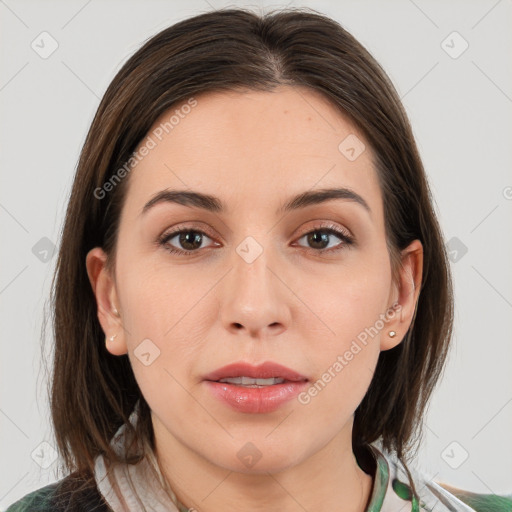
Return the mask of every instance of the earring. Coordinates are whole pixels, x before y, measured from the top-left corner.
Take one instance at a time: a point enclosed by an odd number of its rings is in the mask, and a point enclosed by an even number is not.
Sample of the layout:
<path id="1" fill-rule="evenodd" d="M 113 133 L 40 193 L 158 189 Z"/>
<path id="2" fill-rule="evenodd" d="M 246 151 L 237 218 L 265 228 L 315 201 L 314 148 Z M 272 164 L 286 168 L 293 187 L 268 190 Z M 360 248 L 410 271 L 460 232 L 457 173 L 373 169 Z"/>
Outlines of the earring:
<path id="1" fill-rule="evenodd" d="M 389 331 L 389 335 L 390 337 L 394 337 L 396 336 L 396 332 L 394 331 Z"/>
<path id="2" fill-rule="evenodd" d="M 113 342 L 117 335 L 116 333 L 115 335 L 113 335 L 109 338 L 107 339 L 111 342 Z"/>
<path id="3" fill-rule="evenodd" d="M 119 317 L 120 315 L 116 307 L 114 305 L 113 310 L 114 314 Z"/>

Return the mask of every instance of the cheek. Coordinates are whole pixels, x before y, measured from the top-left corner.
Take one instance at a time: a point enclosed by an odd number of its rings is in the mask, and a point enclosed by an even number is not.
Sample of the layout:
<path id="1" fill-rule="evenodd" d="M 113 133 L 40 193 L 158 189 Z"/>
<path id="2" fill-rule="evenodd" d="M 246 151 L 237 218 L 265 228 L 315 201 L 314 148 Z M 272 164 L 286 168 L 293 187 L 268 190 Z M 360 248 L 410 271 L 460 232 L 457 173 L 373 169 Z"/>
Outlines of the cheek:
<path id="1" fill-rule="evenodd" d="M 329 424 L 336 425 L 347 420 L 354 412 L 364 397 L 373 377 L 380 352 L 380 337 L 383 333 L 379 315 L 384 312 L 382 308 L 383 300 L 381 294 L 360 288 L 359 284 L 352 286 L 348 285 L 340 288 L 337 300 L 324 302 L 323 319 L 329 328 L 329 334 L 322 336 L 320 340 L 310 339 L 310 362 L 314 368 L 314 376 L 310 387 L 298 398 L 300 403 L 312 408 L 308 411 L 319 421 Z"/>
<path id="2" fill-rule="evenodd" d="M 310 356 L 315 368 L 315 384 L 308 395 L 304 397 L 304 404 L 318 395 L 324 395 L 319 401 L 328 402 L 332 406 L 318 413 L 328 415 L 340 410 L 340 405 L 346 411 L 355 409 L 362 399 L 371 381 L 380 352 L 380 337 L 386 335 L 386 311 L 392 305 L 387 303 L 389 295 L 391 275 L 385 260 L 364 262 L 351 266 L 340 266 L 335 271 L 331 266 L 329 278 L 317 276 L 313 280 L 310 275 L 303 283 L 301 295 L 318 317 L 311 321 L 316 325 L 321 326 L 317 332 L 319 338 L 311 338 L 309 342 L 314 349 Z M 307 284 L 314 281 L 317 285 L 308 288 Z M 310 321 L 308 329 L 310 336 L 313 332 Z"/>
<path id="3" fill-rule="evenodd" d="M 194 366 L 194 362 L 200 359 L 204 341 L 208 339 L 193 306 L 204 293 L 197 289 L 192 293 L 189 287 L 185 287 L 185 292 L 181 291 L 184 284 L 179 280 L 145 268 L 139 272 L 135 272 L 123 283 L 122 292 L 125 299 L 125 310 L 128 317 L 126 329 L 126 338 L 129 357 L 134 374 L 141 391 L 153 410 L 164 410 L 172 399 L 175 406 L 179 408 L 186 407 L 189 396 L 182 390 L 188 387 L 189 372 Z"/>
<path id="4" fill-rule="evenodd" d="M 373 257 L 367 258 L 363 255 L 356 255 L 351 262 L 338 265 L 332 265 L 314 273 L 306 272 L 295 280 L 295 284 L 298 288 L 298 294 L 316 315 L 315 324 L 322 325 L 326 334 L 327 346 L 342 348 L 343 344 L 376 325 L 380 333 L 383 327 L 380 318 L 392 304 L 388 304 L 391 282 L 391 273 L 388 261 Z"/>
<path id="5" fill-rule="evenodd" d="M 211 272 L 200 273 L 187 266 L 172 268 L 163 255 L 156 258 L 120 258 L 119 271 L 119 291 L 125 318 L 126 339 L 130 359 L 135 376 L 144 394 L 162 393 L 163 388 L 169 397 L 181 391 L 178 382 L 184 385 L 197 362 L 202 360 L 206 344 L 211 337 L 210 332 L 212 325 L 218 318 L 218 310 L 213 307 L 208 291 L 219 280 L 210 276 Z M 151 354 L 145 358 L 155 361 L 146 366 L 140 355 L 147 352 Z"/>
<path id="6" fill-rule="evenodd" d="M 179 333 L 194 314 L 191 310 L 192 306 L 198 302 L 205 293 L 205 286 L 189 272 L 185 271 L 178 266 L 174 269 L 159 249 L 149 256 L 145 254 L 137 254 L 136 248 L 132 251 L 127 250 L 125 254 L 131 254 L 131 257 L 124 257 L 120 251 L 118 269 L 119 291 L 123 308 L 126 314 L 126 328 L 133 344 L 142 337 L 152 338 L 162 343 Z"/>

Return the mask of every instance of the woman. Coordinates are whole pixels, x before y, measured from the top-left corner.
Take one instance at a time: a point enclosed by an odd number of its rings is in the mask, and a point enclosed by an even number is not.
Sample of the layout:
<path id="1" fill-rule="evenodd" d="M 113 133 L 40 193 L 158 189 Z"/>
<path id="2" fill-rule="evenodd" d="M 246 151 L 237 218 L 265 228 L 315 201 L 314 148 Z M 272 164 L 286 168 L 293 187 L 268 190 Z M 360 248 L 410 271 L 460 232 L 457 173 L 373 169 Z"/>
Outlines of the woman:
<path id="1" fill-rule="evenodd" d="M 51 407 L 58 447 L 69 476 L 28 495 L 7 510 L 32 510 L 281 510 L 355 511 L 404 510 L 511 510 L 511 498 L 475 495 L 427 481 L 407 467 L 426 405 L 442 369 L 452 332 L 453 300 L 451 280 L 442 234 L 432 206 L 429 188 L 406 114 L 389 79 L 371 55 L 336 22 L 311 10 L 288 10 L 261 16 L 237 8 L 194 16 L 158 33 L 131 57 L 111 83 L 99 107 L 82 150 L 66 216 L 54 285 L 55 352 Z"/>

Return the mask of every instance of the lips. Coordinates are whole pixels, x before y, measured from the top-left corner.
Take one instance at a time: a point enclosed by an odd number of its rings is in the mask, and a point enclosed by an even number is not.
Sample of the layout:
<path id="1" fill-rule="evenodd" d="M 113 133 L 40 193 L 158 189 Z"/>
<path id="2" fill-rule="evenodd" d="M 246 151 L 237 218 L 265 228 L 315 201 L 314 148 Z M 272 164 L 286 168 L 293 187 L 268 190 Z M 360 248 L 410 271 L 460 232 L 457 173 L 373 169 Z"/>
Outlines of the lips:
<path id="1" fill-rule="evenodd" d="M 249 377 L 255 379 L 263 379 L 278 378 L 283 379 L 288 382 L 293 382 L 308 381 L 308 378 L 291 369 L 277 363 L 271 362 L 266 362 L 256 366 L 243 362 L 239 362 L 227 365 L 212 372 L 205 376 L 204 380 L 216 382 L 222 379 L 240 377 Z"/>
<path id="2" fill-rule="evenodd" d="M 204 384 L 209 393 L 233 410 L 244 413 L 270 413 L 277 410 L 289 402 L 308 386 L 309 379 L 295 371 L 276 363 L 266 362 L 258 366 L 254 366 L 244 362 L 240 362 L 225 366 L 214 371 L 204 377 Z M 262 385 L 243 385 L 248 379 L 237 379 L 238 384 L 231 382 L 225 382 L 225 379 L 234 379 L 246 376 L 249 380 L 258 379 L 259 384 L 261 379 L 277 379 L 278 383 Z"/>

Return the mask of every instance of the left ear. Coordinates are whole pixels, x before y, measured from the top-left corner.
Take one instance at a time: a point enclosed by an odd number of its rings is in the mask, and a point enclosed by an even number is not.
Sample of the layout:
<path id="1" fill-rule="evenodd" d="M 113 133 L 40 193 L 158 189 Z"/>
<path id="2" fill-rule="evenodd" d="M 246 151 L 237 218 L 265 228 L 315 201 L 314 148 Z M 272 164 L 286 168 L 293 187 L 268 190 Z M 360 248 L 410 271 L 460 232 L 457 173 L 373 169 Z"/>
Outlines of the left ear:
<path id="1" fill-rule="evenodd" d="M 421 287 L 423 268 L 423 246 L 419 240 L 415 240 L 401 252 L 402 266 L 399 271 L 399 282 L 393 286 L 393 292 L 390 296 L 390 304 L 399 304 L 394 308 L 395 314 L 389 321 L 386 326 L 386 330 L 381 338 L 381 350 L 388 350 L 398 345 L 403 339 L 413 320 Z M 393 331 L 397 334 L 393 337 L 389 336 L 389 331 Z"/>

